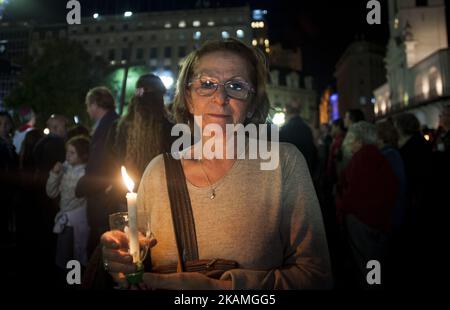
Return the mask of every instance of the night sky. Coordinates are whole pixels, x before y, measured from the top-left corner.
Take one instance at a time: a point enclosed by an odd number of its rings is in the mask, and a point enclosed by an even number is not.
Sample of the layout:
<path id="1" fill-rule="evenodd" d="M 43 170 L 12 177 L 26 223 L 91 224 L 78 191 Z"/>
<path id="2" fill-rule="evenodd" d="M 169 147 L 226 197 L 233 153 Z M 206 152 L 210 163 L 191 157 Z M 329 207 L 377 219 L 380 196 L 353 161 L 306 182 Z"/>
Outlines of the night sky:
<path id="1" fill-rule="evenodd" d="M 300 1 L 269 1 L 265 0 L 243 1 L 219 1 L 209 0 L 210 7 L 225 7 L 249 4 L 251 8 L 268 9 L 268 19 L 271 44 L 280 42 L 286 47 L 301 47 L 303 54 L 303 68 L 305 74 L 311 75 L 315 78 L 317 90 L 321 91 L 328 85 L 334 85 L 335 81 L 333 76 L 335 64 L 348 45 L 358 37 L 363 36 L 365 39 L 385 46 L 387 42 L 389 33 L 388 26 L 387 0 L 381 0 L 382 14 L 382 25 L 367 25 L 366 20 L 367 11 L 366 6 L 367 0 L 327 1 L 322 0 Z M 167 10 L 195 8 L 195 5 L 206 1 L 192 0 L 177 1 L 173 0 L 141 1 L 137 0 L 97 0 L 85 1 L 81 0 L 82 15 L 90 16 L 95 12 L 102 14 L 122 14 L 126 9 L 135 12 L 153 10 Z M 5 19 L 33 19 L 44 23 L 57 22 L 65 22 L 67 1 L 61 0 L 12 0 L 10 6 L 7 10 Z"/>

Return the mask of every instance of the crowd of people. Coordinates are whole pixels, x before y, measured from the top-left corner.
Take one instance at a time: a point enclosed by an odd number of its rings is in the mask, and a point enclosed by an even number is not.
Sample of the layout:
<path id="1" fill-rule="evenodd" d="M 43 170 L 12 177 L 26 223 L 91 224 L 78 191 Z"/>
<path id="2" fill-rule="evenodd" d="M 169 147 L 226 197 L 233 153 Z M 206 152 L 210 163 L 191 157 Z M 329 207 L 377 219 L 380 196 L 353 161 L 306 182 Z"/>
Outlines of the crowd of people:
<path id="1" fill-rule="evenodd" d="M 422 128 L 414 114 L 406 113 L 375 123 L 367 122 L 361 110 L 349 110 L 343 118 L 321 126 L 318 135 L 301 119 L 299 107 L 287 106 L 287 124 L 280 129 L 280 169 L 262 175 L 251 161 L 207 160 L 181 160 L 196 220 L 199 252 L 213 257 L 227 255 L 239 262 L 241 268 L 226 272 L 219 281 L 195 277 L 158 279 L 150 272 L 144 279 L 148 286 L 164 282 L 163 288 L 331 288 L 369 288 L 366 278 L 368 260 L 378 260 L 383 268 L 383 286 L 414 285 L 407 280 L 412 271 L 420 280 L 435 272 L 435 255 L 442 247 L 437 245 L 440 208 L 449 172 L 450 136 L 450 106 L 443 106 L 437 131 Z M 152 251 L 153 265 L 177 262 L 176 247 L 170 219 L 169 201 L 164 178 L 164 159 L 158 154 L 169 152 L 173 141 L 170 130 L 175 121 L 193 125 L 193 115 L 202 115 L 204 124 L 265 124 L 269 105 L 265 91 L 265 66 L 259 55 L 241 43 L 231 40 L 210 43 L 189 55 L 181 70 L 175 101 L 171 112 L 164 104 L 163 97 L 166 90 L 160 79 L 152 74 L 143 75 L 138 80 L 126 114 L 119 117 L 112 92 L 105 87 L 93 87 L 86 95 L 86 110 L 94 124 L 92 130 L 80 125 L 71 126 L 64 115 L 52 115 L 47 121 L 48 135 L 36 127 L 36 113 L 28 106 L 17 111 L 21 122 L 16 131 L 10 113 L 0 111 L 0 154 L 3 245 L 14 240 L 18 255 L 17 270 L 33 261 L 39 276 L 58 286 L 66 285 L 66 262 L 75 258 L 86 268 L 95 254 L 102 251 L 105 264 L 115 267 L 108 270 L 114 278 L 130 269 L 126 252 L 119 252 L 120 240 L 109 230 L 108 214 L 126 210 L 125 189 L 120 174 L 120 166 L 125 166 L 139 188 L 139 195 L 157 234 L 158 244 Z M 255 225 L 258 233 L 249 234 L 248 229 Z M 206 202 L 215 208 L 204 209 Z"/>
<path id="2" fill-rule="evenodd" d="M 421 125 L 416 116 L 407 112 L 374 123 L 366 121 L 363 112 L 357 109 L 348 110 L 342 119 L 336 119 L 330 125 L 322 124 L 313 143 L 311 129 L 291 131 L 295 120 L 299 125 L 305 121 L 292 119 L 281 129 L 280 140 L 293 143 L 305 154 L 316 153 L 318 164 L 310 169 L 321 204 L 327 234 L 336 286 L 343 288 L 371 288 L 365 279 L 368 272 L 367 261 L 376 260 L 382 264 L 383 287 L 417 287 L 429 283 L 438 274 L 441 260 L 442 224 L 441 214 L 447 197 L 445 193 L 450 173 L 450 150 L 449 146 L 450 126 L 450 104 L 441 108 L 438 130 L 431 130 Z M 311 148 L 318 148 L 314 153 Z"/>
<path id="3" fill-rule="evenodd" d="M 171 126 L 169 115 L 164 106 L 163 97 L 166 90 L 161 80 L 152 73 L 140 77 L 136 84 L 136 93 L 133 97 L 126 114 L 121 118 L 115 112 L 116 107 L 113 95 L 107 87 L 95 87 L 86 94 L 86 111 L 94 124 L 92 131 L 82 125 L 71 125 L 64 115 L 53 114 L 46 122 L 47 133 L 41 128 L 36 128 L 36 112 L 30 107 L 22 107 L 18 113 L 21 124 L 15 131 L 13 119 L 8 112 L 1 112 L 0 117 L 1 132 L 0 143 L 1 183 L 3 213 L 2 218 L 2 244 L 18 246 L 11 258 L 18 266 L 34 261 L 40 268 L 36 268 L 39 277 L 49 283 L 59 287 L 66 286 L 67 262 L 76 258 L 85 268 L 99 242 L 101 234 L 108 230 L 108 215 L 118 211 L 126 211 L 125 189 L 119 178 L 120 165 L 125 165 L 135 180 L 139 180 L 146 166 L 156 155 L 170 150 L 171 138 L 170 134 Z M 20 270 L 15 270 L 15 277 L 22 274 Z"/>

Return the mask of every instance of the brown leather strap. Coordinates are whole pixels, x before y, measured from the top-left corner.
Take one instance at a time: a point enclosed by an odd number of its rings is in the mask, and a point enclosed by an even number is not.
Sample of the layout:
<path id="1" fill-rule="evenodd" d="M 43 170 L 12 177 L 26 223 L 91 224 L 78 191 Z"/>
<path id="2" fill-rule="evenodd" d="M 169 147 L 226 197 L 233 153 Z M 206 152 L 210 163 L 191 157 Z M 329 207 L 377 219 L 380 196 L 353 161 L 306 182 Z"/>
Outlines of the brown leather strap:
<path id="1" fill-rule="evenodd" d="M 199 260 L 198 248 L 194 220 L 191 203 L 185 177 L 181 163 L 181 160 L 174 159 L 170 153 L 164 153 L 164 159 L 166 175 L 166 179 L 171 208 L 172 217 L 178 252 L 179 260 L 179 271 L 185 271 L 185 261 Z"/>

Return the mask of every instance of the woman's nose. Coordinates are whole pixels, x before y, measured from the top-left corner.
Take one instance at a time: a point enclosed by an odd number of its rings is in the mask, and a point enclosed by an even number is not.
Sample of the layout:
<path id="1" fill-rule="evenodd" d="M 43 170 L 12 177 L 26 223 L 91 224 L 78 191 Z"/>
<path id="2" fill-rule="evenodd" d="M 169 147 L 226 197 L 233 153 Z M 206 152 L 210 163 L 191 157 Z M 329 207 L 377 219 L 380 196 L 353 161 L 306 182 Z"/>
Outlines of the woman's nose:
<path id="1" fill-rule="evenodd" d="M 218 87 L 214 94 L 213 99 L 216 104 L 224 105 L 228 100 L 229 99 L 227 94 L 223 85 L 218 85 Z"/>

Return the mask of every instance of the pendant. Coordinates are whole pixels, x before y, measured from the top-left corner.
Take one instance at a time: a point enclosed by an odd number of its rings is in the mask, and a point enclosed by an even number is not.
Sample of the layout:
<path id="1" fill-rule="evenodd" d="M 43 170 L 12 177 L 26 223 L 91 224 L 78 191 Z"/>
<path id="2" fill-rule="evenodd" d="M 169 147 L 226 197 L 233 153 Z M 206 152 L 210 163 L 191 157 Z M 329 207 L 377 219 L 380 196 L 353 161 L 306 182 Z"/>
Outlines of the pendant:
<path id="1" fill-rule="evenodd" d="M 215 190 L 212 190 L 210 198 L 212 200 L 215 198 L 216 194 L 215 195 Z"/>

